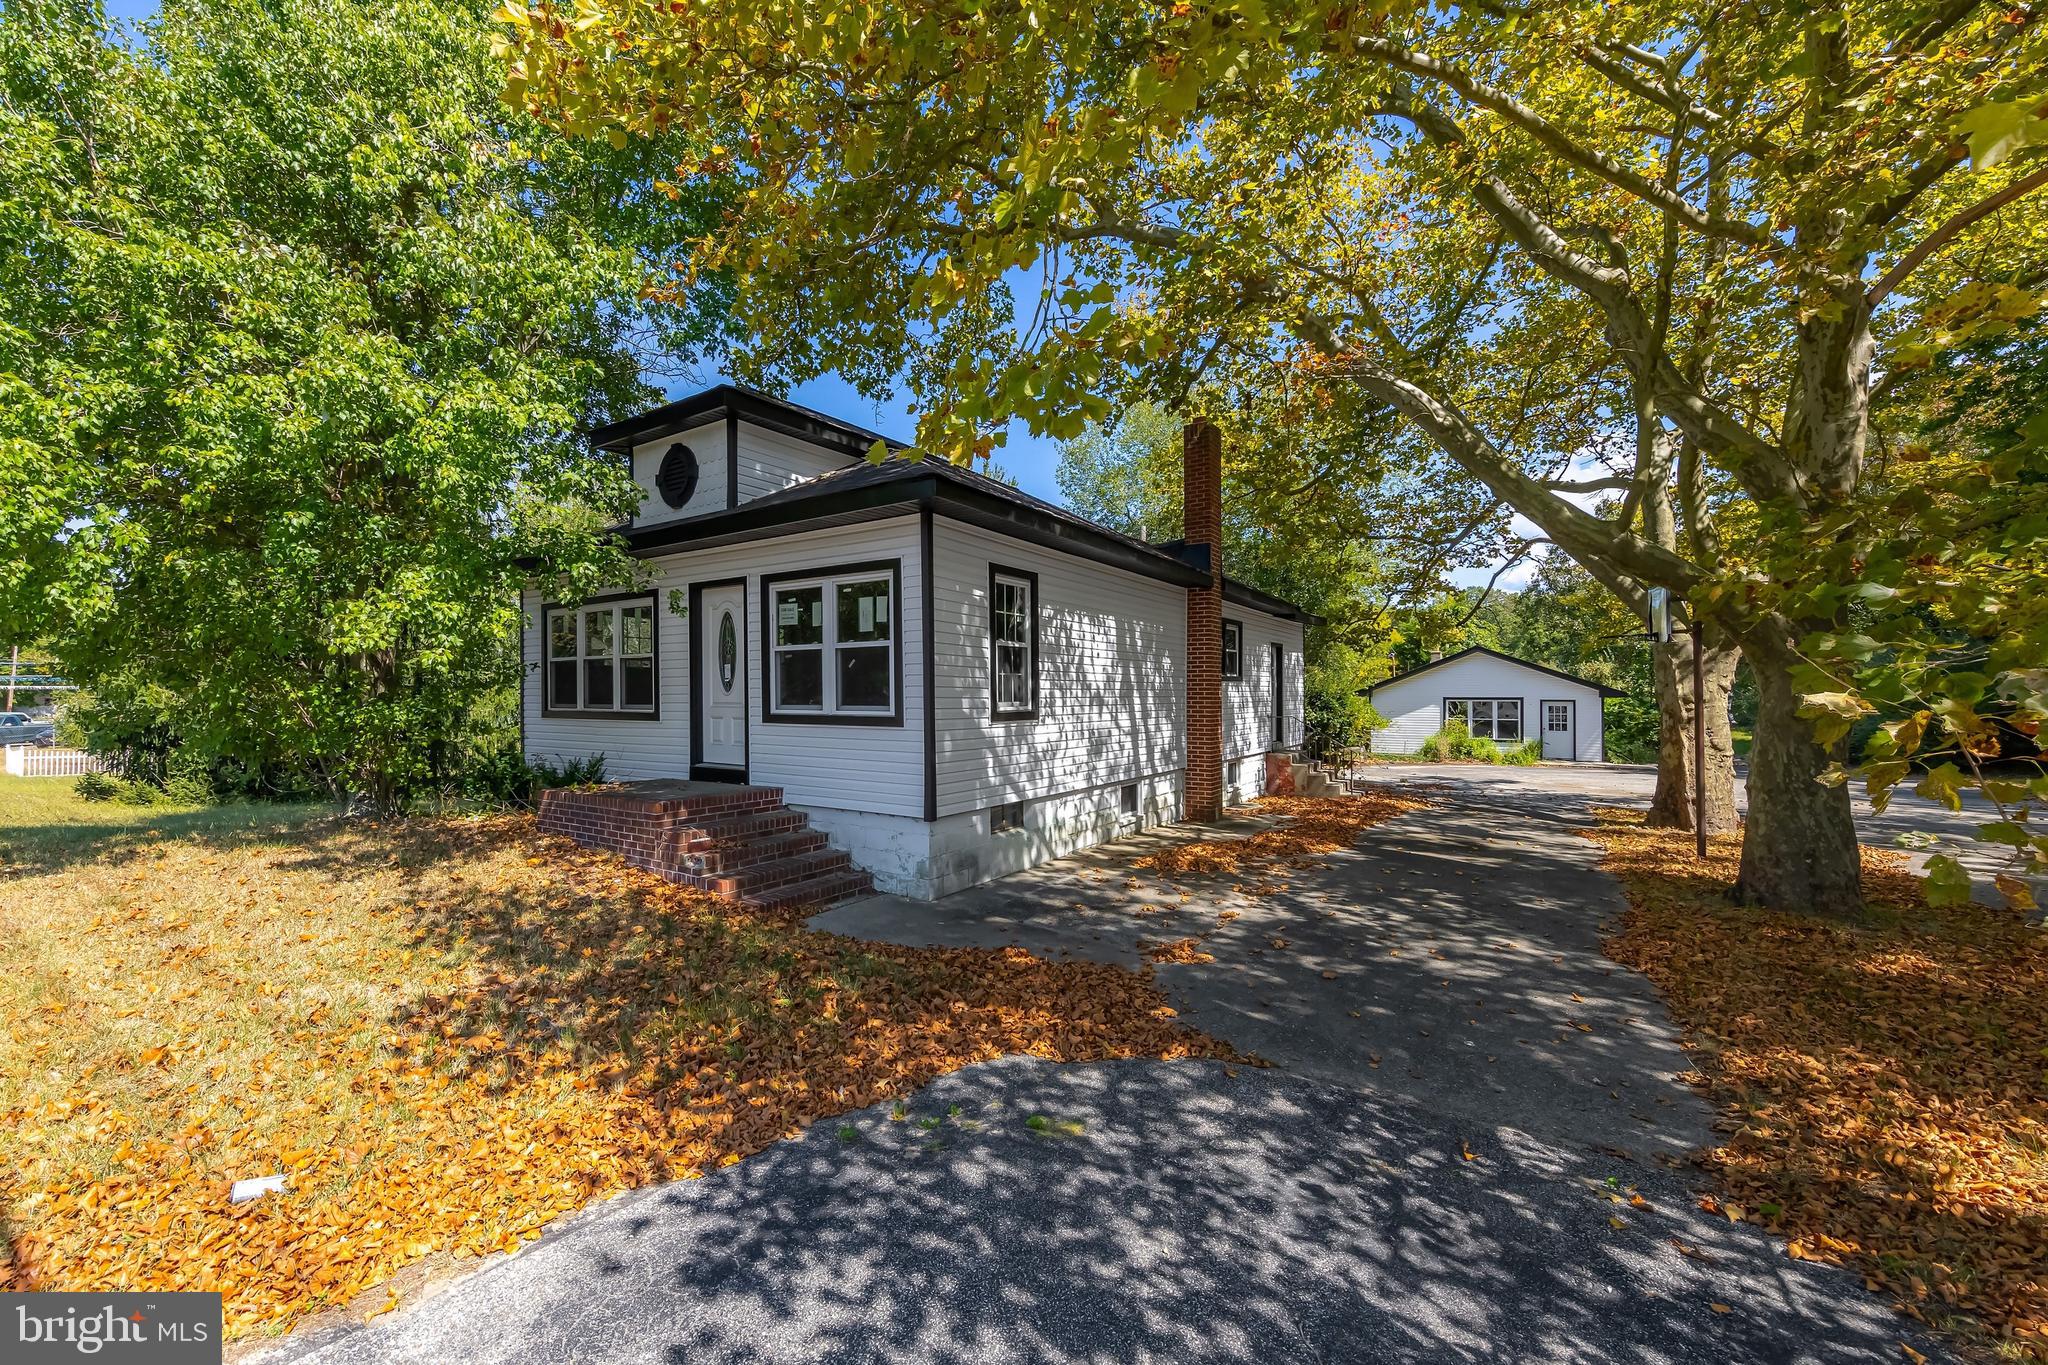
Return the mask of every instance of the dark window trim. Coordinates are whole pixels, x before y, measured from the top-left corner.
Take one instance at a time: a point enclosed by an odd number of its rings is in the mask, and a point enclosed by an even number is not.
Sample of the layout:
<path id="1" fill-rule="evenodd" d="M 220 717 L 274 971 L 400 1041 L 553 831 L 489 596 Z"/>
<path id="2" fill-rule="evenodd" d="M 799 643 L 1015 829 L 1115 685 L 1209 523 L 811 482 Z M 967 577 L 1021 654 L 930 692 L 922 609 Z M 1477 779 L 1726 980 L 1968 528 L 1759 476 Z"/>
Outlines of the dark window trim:
<path id="1" fill-rule="evenodd" d="M 650 592 L 624 592 L 594 596 L 575 603 L 544 602 L 540 611 L 540 685 L 542 692 L 542 717 L 546 719 L 655 721 L 661 718 L 660 609 L 657 594 Z M 646 602 L 651 608 L 651 638 L 653 668 L 653 706 L 647 710 L 558 708 L 553 705 L 549 621 L 550 614 L 558 611 L 579 612 L 585 608 L 624 602 Z"/>
<path id="2" fill-rule="evenodd" d="M 760 722 L 766 724 L 885 726 L 901 728 L 904 723 L 904 675 L 907 646 L 902 609 L 902 559 L 897 558 L 812 567 L 804 570 L 764 576 L 759 579 L 761 636 L 759 650 L 763 707 Z M 847 713 L 778 713 L 774 705 L 773 640 L 773 599 L 776 585 L 810 580 L 882 572 L 891 574 L 892 645 L 895 662 L 891 712 Z M 827 610 L 836 610 L 836 603 L 827 603 Z"/>
<path id="3" fill-rule="evenodd" d="M 1036 721 L 1040 715 L 1040 667 L 1041 645 L 1039 577 L 1037 573 L 991 562 L 989 566 L 989 592 L 987 605 L 990 675 L 990 719 L 995 723 Z M 1029 706 L 1021 709 L 1003 709 L 996 702 L 995 589 L 999 576 L 1022 580 L 1029 585 L 1030 649 Z"/>
<path id="4" fill-rule="evenodd" d="M 991 835 L 1019 832 L 1025 829 L 1025 819 L 1029 804 L 1024 798 L 1000 803 L 989 808 Z"/>
<path id="5" fill-rule="evenodd" d="M 751 735 L 752 717 L 747 680 L 742 679 L 743 729 L 743 761 L 737 770 L 721 765 L 707 765 L 703 762 L 701 705 L 705 694 L 703 690 L 702 624 L 701 604 L 703 592 L 708 588 L 738 586 L 742 590 L 741 621 L 746 616 L 745 595 L 749 581 L 744 576 L 692 582 L 689 589 L 690 660 L 689 665 L 690 701 L 690 775 L 693 780 L 725 780 L 736 771 L 741 782 L 746 782 L 751 768 Z"/>
<path id="6" fill-rule="evenodd" d="M 1514 740 L 1502 741 L 1495 739 L 1491 735 L 1482 737 L 1496 742 L 1521 743 L 1527 740 L 1527 729 L 1526 698 L 1518 696 L 1497 697 L 1493 696 L 1457 696 L 1445 695 L 1440 698 L 1440 730 L 1449 723 L 1448 706 L 1452 701 L 1471 702 L 1486 702 L 1496 705 L 1505 701 L 1512 701 L 1518 705 L 1518 719 L 1523 733 Z M 1468 733 L 1470 728 L 1469 714 L 1467 719 Z"/>
<path id="7" fill-rule="evenodd" d="M 1222 666 L 1221 676 L 1226 680 L 1243 680 L 1244 624 L 1242 620 L 1227 617 L 1222 619 L 1221 626 L 1222 633 L 1226 634 L 1234 628 L 1238 635 L 1237 665 L 1233 671 L 1224 661 L 1227 657 L 1219 639 L 1219 662 Z"/>

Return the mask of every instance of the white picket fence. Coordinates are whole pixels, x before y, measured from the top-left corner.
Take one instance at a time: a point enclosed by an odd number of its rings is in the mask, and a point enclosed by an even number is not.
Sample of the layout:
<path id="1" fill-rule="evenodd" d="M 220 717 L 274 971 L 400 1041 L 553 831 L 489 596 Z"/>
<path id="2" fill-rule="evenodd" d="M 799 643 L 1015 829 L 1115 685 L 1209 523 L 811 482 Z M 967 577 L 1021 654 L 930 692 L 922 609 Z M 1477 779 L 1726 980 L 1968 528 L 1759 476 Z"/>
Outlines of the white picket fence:
<path id="1" fill-rule="evenodd" d="M 87 773 L 107 771 L 112 766 L 106 761 L 83 750 L 59 748 L 41 748 L 25 745 L 6 745 L 5 750 L 5 773 L 18 776 L 76 777 Z"/>

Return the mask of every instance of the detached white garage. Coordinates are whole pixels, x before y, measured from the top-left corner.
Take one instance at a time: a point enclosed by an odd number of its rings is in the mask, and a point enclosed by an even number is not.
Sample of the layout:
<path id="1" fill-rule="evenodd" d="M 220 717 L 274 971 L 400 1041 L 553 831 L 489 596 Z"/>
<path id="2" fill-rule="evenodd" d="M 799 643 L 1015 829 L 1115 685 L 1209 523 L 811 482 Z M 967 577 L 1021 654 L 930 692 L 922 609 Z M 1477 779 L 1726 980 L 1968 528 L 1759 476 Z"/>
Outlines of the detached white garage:
<path id="1" fill-rule="evenodd" d="M 1473 735 L 1509 747 L 1540 736 L 1545 760 L 1605 762 L 1603 698 L 1624 696 L 1619 690 L 1476 646 L 1378 683 L 1366 691 L 1373 705 L 1389 724 L 1373 734 L 1372 749 L 1384 755 L 1412 754 L 1451 720 L 1463 721 Z"/>

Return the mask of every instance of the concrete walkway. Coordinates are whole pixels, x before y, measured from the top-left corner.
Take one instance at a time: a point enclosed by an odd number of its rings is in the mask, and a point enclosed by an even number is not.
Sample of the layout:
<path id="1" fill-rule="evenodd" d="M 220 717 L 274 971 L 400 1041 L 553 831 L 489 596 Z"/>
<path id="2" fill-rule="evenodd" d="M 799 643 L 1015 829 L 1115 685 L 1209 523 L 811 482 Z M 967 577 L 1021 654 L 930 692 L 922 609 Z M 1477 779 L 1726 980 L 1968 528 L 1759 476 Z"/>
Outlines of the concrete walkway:
<path id="1" fill-rule="evenodd" d="M 1676 1077 L 1688 1063 L 1650 987 L 1599 954 L 1598 925 L 1621 904 L 1583 837 L 1582 798 L 1501 799 L 1452 789 L 1438 806 L 1369 830 L 1359 848 L 1278 877 L 1258 896 L 1223 881 L 1164 883 L 1128 870 L 1144 842 L 1066 860 L 932 907 L 879 897 L 838 908 L 815 922 L 838 932 L 917 943 L 1018 943 L 1038 952 L 1137 962 L 1141 943 L 1197 936 L 1214 962 L 1161 965 L 1158 979 L 1187 1019 L 1277 1063 L 1272 1069 L 1140 1062 L 1072 1067 L 1019 1058 L 969 1068 L 927 1087 L 900 1122 L 878 1107 L 808 1134 L 699 1181 L 640 1192 L 569 1220 L 529 1251 L 340 1339 L 292 1343 L 284 1358 L 323 1361 L 884 1362 L 1893 1362 L 1903 1340 L 1934 1360 L 1947 1357 L 1844 1272 L 1790 1260 L 1767 1236 L 1699 1211 L 1695 1174 L 1673 1155 L 1709 1139 L 1710 1112 Z"/>

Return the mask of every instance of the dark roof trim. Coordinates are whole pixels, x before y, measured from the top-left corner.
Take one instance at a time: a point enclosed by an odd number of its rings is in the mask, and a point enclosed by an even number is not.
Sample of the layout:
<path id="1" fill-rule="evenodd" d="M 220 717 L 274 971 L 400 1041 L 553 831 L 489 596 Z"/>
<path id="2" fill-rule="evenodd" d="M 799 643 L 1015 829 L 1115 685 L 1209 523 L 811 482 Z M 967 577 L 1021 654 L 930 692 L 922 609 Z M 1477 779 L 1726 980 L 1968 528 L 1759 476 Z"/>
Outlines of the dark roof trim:
<path id="1" fill-rule="evenodd" d="M 746 539 L 927 510 L 1018 539 L 1167 582 L 1195 588 L 1211 582 L 1209 547 L 1175 542 L 1155 545 L 1124 535 L 979 473 L 941 462 L 894 460 L 872 466 L 864 458 L 878 439 L 894 452 L 908 447 L 822 413 L 736 385 L 723 384 L 639 416 L 606 425 L 591 434 L 597 448 L 617 453 L 723 419 L 728 423 L 728 498 L 736 495 L 734 425 L 741 420 L 847 454 L 850 463 L 815 479 L 714 513 L 654 525 L 630 524 L 621 531 L 630 553 L 643 557 L 733 543 Z M 1287 601 L 1225 576 L 1224 599 L 1274 617 L 1310 623 L 1321 619 Z"/>
<path id="2" fill-rule="evenodd" d="M 864 457 L 877 439 L 893 450 L 906 449 L 906 444 L 806 407 L 737 385 L 722 384 L 691 396 L 597 428 L 590 435 L 598 449 L 619 452 L 725 418 L 735 418 L 854 457 Z"/>
<path id="3" fill-rule="evenodd" d="M 741 504 L 737 509 L 667 523 L 629 528 L 621 533 L 632 555 L 650 557 L 926 510 L 1005 535 L 1158 580 L 1197 587 L 1208 579 L 1172 558 L 1132 544 L 1077 520 L 1045 515 L 1033 507 L 929 474 L 822 491 L 810 497 L 761 499 Z"/>
<path id="4" fill-rule="evenodd" d="M 1225 601 L 1278 618 L 1296 620 L 1305 624 L 1319 624 L 1323 618 L 1285 600 L 1227 576 L 1224 580 L 1223 595 Z"/>
<path id="5" fill-rule="evenodd" d="M 1475 654 L 1483 654 L 1540 673 L 1595 690 L 1604 697 L 1617 698 L 1628 695 L 1623 691 L 1482 646 L 1471 646 L 1457 653 L 1424 664 L 1416 668 L 1383 680 L 1363 690 L 1368 696 L 1387 686 L 1414 678 L 1422 674 Z"/>

